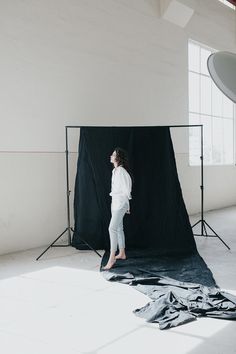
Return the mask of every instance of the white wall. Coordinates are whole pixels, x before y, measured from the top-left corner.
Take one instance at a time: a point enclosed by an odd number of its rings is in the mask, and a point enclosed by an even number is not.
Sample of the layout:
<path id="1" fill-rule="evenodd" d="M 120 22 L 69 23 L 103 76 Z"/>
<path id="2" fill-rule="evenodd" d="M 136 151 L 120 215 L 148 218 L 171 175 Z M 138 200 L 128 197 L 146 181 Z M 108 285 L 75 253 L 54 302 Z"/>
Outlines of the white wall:
<path id="1" fill-rule="evenodd" d="M 236 51 L 234 13 L 216 0 L 196 0 L 195 12 L 187 27 L 183 29 L 162 19 L 158 0 L 16 0 L 0 1 L 0 98 L 0 164 L 1 168 L 0 181 L 1 204 L 0 209 L 0 254 L 50 244 L 66 227 L 65 158 L 65 125 L 159 125 L 188 124 L 188 92 L 187 47 L 188 37 L 197 40 L 215 48 Z M 188 166 L 188 130 L 178 128 L 172 130 L 179 174 L 186 203 L 189 213 L 198 212 L 200 205 L 200 168 Z M 235 186 L 236 168 L 232 166 L 205 168 L 205 208 L 209 209 L 236 204 L 236 190 Z M 73 153 L 70 158 L 71 178 L 71 190 L 73 190 L 77 154 Z M 70 151 L 76 151 L 78 142 L 78 132 L 70 131 Z M 71 197 L 71 210 L 73 205 L 73 191 Z"/>

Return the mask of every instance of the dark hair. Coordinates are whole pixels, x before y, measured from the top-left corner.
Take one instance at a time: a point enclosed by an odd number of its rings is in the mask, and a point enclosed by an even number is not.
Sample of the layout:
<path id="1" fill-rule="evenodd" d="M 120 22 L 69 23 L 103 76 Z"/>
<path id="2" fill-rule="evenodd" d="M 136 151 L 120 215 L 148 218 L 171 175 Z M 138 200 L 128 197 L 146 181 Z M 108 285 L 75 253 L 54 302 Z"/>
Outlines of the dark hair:
<path id="1" fill-rule="evenodd" d="M 118 166 L 121 166 L 125 168 L 126 170 L 130 175 L 133 181 L 133 175 L 130 168 L 128 160 L 128 156 L 127 151 L 120 147 L 117 147 L 114 149 L 116 153 L 116 159 Z"/>

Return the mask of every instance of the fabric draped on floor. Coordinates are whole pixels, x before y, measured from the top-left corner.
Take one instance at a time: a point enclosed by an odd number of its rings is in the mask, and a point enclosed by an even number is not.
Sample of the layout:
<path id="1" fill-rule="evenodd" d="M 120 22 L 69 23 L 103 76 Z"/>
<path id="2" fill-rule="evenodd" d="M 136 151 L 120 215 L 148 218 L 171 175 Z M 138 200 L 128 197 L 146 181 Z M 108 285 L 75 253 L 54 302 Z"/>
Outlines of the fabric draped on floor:
<path id="1" fill-rule="evenodd" d="M 130 285 L 135 289 L 150 297 L 151 301 L 144 306 L 133 311 L 136 316 L 143 318 L 148 322 L 158 323 L 160 329 L 166 329 L 190 322 L 195 320 L 199 317 L 208 317 L 232 320 L 236 320 L 236 297 L 233 295 L 221 290 L 217 285 L 210 270 L 204 261 L 196 251 L 191 255 L 183 255 L 178 257 L 158 255 L 158 252 L 145 250 L 127 251 L 128 259 L 117 261 L 114 267 L 108 271 L 102 271 L 102 266 L 107 260 L 108 254 L 104 254 L 101 265 L 101 270 L 104 278 L 110 281 L 115 281 Z"/>

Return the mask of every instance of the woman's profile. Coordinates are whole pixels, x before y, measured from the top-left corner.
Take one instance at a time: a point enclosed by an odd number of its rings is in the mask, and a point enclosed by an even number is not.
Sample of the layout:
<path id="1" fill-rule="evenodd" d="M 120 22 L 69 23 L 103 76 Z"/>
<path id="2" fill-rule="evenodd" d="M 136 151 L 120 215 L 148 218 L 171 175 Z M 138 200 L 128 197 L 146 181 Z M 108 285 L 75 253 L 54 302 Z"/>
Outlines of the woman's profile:
<path id="1" fill-rule="evenodd" d="M 103 268 L 105 270 L 112 268 L 115 263 L 117 259 L 126 259 L 125 246 L 125 238 L 123 226 L 123 218 L 126 213 L 130 214 L 130 205 L 129 200 L 131 199 L 132 181 L 129 168 L 127 154 L 125 150 L 117 146 L 110 157 L 110 161 L 114 166 L 112 172 L 111 187 L 111 191 L 109 195 L 112 197 L 111 206 L 111 218 L 109 226 L 110 246 L 110 254 L 109 259 L 107 263 Z M 116 257 L 117 245 L 119 250 L 119 253 Z"/>

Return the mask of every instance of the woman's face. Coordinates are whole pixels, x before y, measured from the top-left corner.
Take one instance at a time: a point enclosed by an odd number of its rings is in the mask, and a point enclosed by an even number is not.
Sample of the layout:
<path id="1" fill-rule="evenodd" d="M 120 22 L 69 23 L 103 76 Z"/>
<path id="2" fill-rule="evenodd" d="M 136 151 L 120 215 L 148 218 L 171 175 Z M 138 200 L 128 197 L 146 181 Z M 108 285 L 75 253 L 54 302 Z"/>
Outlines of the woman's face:
<path id="1" fill-rule="evenodd" d="M 116 151 L 113 151 L 112 155 L 110 157 L 110 162 L 114 164 L 115 161 L 116 163 Z"/>

